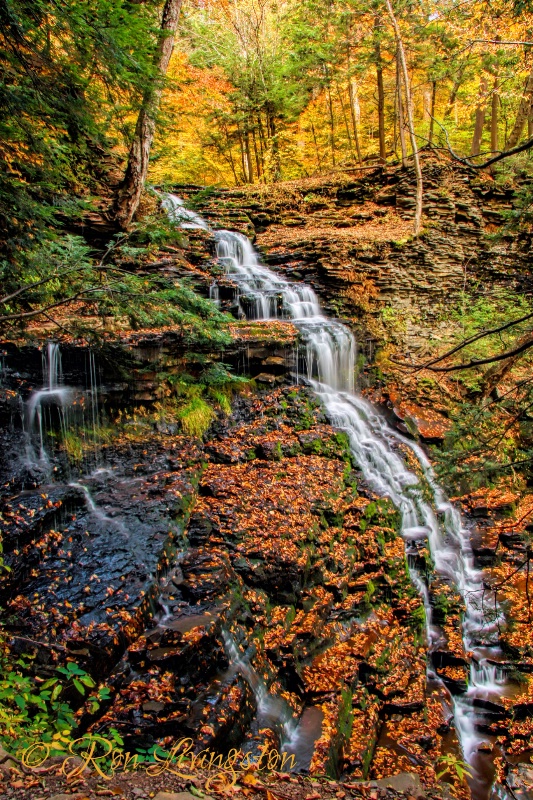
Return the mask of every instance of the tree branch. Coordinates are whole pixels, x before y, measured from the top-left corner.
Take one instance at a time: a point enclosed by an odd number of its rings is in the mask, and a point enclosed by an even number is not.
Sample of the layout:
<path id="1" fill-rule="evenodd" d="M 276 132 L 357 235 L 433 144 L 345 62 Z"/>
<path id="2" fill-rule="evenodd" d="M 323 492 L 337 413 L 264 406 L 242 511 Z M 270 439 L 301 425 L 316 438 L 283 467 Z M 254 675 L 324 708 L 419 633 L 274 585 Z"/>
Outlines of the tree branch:
<path id="1" fill-rule="evenodd" d="M 500 354 L 496 356 L 492 356 L 484 359 L 474 359 L 465 364 L 454 365 L 449 367 L 437 367 L 433 366 L 425 367 L 431 371 L 440 372 L 450 372 L 457 371 L 496 362 L 501 361 L 524 352 L 533 346 L 533 332 L 531 338 L 518 347 Z"/>
<path id="2" fill-rule="evenodd" d="M 467 158 L 462 157 L 455 153 L 449 140 L 449 136 L 447 131 L 444 127 L 436 118 L 432 117 L 443 132 L 445 136 L 448 150 L 450 154 L 455 160 L 464 165 L 476 170 L 484 169 L 508 157 L 533 148 L 533 137 L 527 140 L 521 144 L 509 150 L 501 152 L 481 164 L 474 163 Z"/>
<path id="3" fill-rule="evenodd" d="M 4 304 L 8 302 L 26 291 L 36 288 L 49 282 L 68 275 L 88 269 L 96 271 L 101 270 L 111 271 L 112 270 L 123 272 L 123 270 L 116 268 L 105 266 L 104 263 L 107 256 L 120 244 L 122 244 L 125 237 L 122 237 L 119 241 L 113 242 L 107 249 L 97 265 L 92 265 L 86 264 L 73 268 L 69 268 L 63 272 L 59 272 L 28 285 L 21 287 L 17 290 L 9 295 L 0 298 L 0 303 Z"/>
<path id="4" fill-rule="evenodd" d="M 433 365 L 455 354 L 467 346 L 488 336 L 496 334 L 515 326 L 532 318 L 533 318 L 533 311 L 522 317 L 504 324 L 500 326 L 480 332 L 465 340 L 458 345 L 432 360 L 420 365 L 414 365 L 392 359 L 389 359 L 394 363 L 412 369 L 417 372 L 423 369 L 429 368 Z M 467 368 L 464 366 L 457 366 L 456 369 Z"/>

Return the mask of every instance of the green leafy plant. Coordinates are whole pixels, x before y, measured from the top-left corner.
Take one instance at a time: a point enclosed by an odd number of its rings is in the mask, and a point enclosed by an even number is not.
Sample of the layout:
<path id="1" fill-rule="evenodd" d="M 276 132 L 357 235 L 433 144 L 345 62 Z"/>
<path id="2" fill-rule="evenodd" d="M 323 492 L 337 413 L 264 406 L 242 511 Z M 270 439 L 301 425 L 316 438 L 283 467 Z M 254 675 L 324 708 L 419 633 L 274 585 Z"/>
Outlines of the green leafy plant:
<path id="1" fill-rule="evenodd" d="M 445 768 L 436 774 L 437 780 L 439 780 L 447 773 L 451 775 L 454 773 L 458 777 L 460 781 L 464 781 L 465 777 L 472 777 L 471 767 L 468 764 L 452 753 L 447 753 L 437 758 L 437 763 Z"/>
<path id="2" fill-rule="evenodd" d="M 64 666 L 57 668 L 55 676 L 44 680 L 33 674 L 32 658 L 12 658 L 4 641 L 0 661 L 2 673 L 0 680 L 0 739 L 9 751 L 18 754 L 32 744 L 39 741 L 51 744 L 53 753 L 67 750 L 77 723 L 73 707 L 63 698 L 71 687 L 83 698 L 89 690 L 95 690 L 90 699 L 90 706 L 94 712 L 106 698 L 108 690 L 101 688 L 97 690 L 93 678 L 72 661 Z"/>

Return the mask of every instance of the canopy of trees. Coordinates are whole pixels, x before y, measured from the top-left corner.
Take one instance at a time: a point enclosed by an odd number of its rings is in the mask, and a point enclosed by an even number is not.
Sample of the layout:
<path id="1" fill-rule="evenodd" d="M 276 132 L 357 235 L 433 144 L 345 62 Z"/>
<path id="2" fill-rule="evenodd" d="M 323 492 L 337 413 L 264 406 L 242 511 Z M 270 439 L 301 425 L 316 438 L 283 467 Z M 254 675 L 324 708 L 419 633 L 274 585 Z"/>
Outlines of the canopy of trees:
<path id="1" fill-rule="evenodd" d="M 172 84 L 165 96 L 166 125 L 161 130 L 152 170 L 152 178 L 210 183 L 242 183 L 301 177 L 335 168 L 353 166 L 370 161 L 406 159 L 412 151 L 409 124 L 410 97 L 406 90 L 401 53 L 385 0 L 362 3 L 358 0 L 222 0 L 186 4 L 181 23 L 181 37 L 170 69 Z M 525 4 L 467 2 L 391 3 L 405 50 L 417 146 L 446 147 L 449 142 L 458 155 L 480 162 L 533 136 L 533 18 Z"/>

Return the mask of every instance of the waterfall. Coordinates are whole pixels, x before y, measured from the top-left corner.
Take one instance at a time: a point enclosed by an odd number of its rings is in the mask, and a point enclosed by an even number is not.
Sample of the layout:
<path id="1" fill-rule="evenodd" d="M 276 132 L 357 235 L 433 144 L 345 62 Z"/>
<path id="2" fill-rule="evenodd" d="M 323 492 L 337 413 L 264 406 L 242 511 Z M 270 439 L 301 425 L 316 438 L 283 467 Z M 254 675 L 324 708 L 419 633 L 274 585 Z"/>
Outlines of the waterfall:
<path id="1" fill-rule="evenodd" d="M 248 660 L 239 650 L 235 642 L 227 631 L 223 631 L 223 639 L 226 652 L 232 667 L 241 674 L 253 691 L 257 707 L 257 720 L 258 728 L 269 727 L 278 730 L 280 737 L 280 745 L 282 752 L 285 745 L 290 744 L 293 748 L 298 726 L 297 720 L 290 707 L 284 699 L 276 695 L 270 693 L 264 681 L 253 668 Z"/>
<path id="2" fill-rule="evenodd" d="M 24 427 L 26 435 L 26 461 L 29 466 L 49 471 L 50 465 L 50 453 L 54 432 L 60 431 L 63 443 L 69 433 L 75 435 L 80 431 L 84 436 L 90 431 L 94 446 L 88 457 L 84 455 L 84 465 L 98 467 L 100 453 L 98 443 L 101 423 L 98 396 L 98 383 L 97 368 L 94 353 L 88 349 L 85 370 L 88 387 L 85 391 L 64 385 L 60 345 L 50 341 L 42 351 L 43 387 L 32 393 L 26 404 L 26 412 L 24 416 Z"/>
<path id="3" fill-rule="evenodd" d="M 301 332 L 306 375 L 309 383 L 327 411 L 332 424 L 346 432 L 355 458 L 366 480 L 378 494 L 389 497 L 401 513 L 401 534 L 405 541 L 411 577 L 424 602 L 429 651 L 443 644 L 442 634 L 432 621 L 432 611 L 426 578 L 416 567 L 417 541 L 427 539 L 437 574 L 450 581 L 456 586 L 465 604 L 463 627 L 464 646 L 471 659 L 470 683 L 466 694 L 454 697 L 454 719 L 464 756 L 473 770 L 472 791 L 480 797 L 487 794 L 487 783 L 478 761 L 478 748 L 486 739 L 477 729 L 480 713 L 474 704 L 475 700 L 497 700 L 506 690 L 504 675 L 489 664 L 485 654 L 490 649 L 491 660 L 498 659 L 498 625 L 504 621 L 494 595 L 485 587 L 482 570 L 475 567 L 469 532 L 458 511 L 447 499 L 437 481 L 430 462 L 422 448 L 389 426 L 385 419 L 366 401 L 354 393 L 356 346 L 354 336 L 345 325 L 324 316 L 314 289 L 303 284 L 290 283 L 260 264 L 253 246 L 245 236 L 231 231 L 215 231 L 218 258 L 237 285 L 239 305 L 247 317 L 254 319 L 290 319 Z M 409 448 L 417 460 L 425 482 L 431 493 L 431 503 L 427 500 L 418 476 L 408 468 L 400 454 L 400 448 Z"/>
<path id="4" fill-rule="evenodd" d="M 166 211 L 170 221 L 180 225 L 183 229 L 207 229 L 208 227 L 204 220 L 197 214 L 193 211 L 184 207 L 184 201 L 175 195 L 171 194 L 165 194 L 163 198 L 162 205 Z"/>
<path id="5" fill-rule="evenodd" d="M 51 415 L 54 408 L 58 409 L 60 429 L 65 433 L 67 425 L 66 410 L 71 399 L 72 390 L 62 385 L 63 377 L 60 349 L 57 343 L 49 342 L 46 349 L 43 353 L 43 388 L 32 394 L 27 404 L 26 425 L 27 439 L 26 456 L 30 464 L 45 467 L 49 464 L 48 456 L 45 445 L 46 432 L 51 426 Z M 33 439 L 37 433 L 39 441 L 39 456 L 36 455 Z"/>

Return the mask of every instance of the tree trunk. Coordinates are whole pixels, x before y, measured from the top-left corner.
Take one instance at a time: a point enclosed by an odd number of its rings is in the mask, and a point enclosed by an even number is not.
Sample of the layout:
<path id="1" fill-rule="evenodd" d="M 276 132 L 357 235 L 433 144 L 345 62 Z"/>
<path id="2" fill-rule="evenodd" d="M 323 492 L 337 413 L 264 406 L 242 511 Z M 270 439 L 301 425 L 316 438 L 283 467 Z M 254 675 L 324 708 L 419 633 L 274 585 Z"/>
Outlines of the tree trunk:
<path id="1" fill-rule="evenodd" d="M 347 46 L 348 85 L 350 112 L 353 129 L 355 144 L 359 165 L 362 165 L 362 158 L 359 138 L 358 121 L 358 117 L 360 112 L 358 99 L 357 84 L 351 75 L 351 50 L 349 40 Z M 351 25 L 350 27 L 350 38 L 351 36 Z"/>
<path id="2" fill-rule="evenodd" d="M 319 172 L 322 168 L 322 164 L 319 151 L 316 135 L 315 129 L 312 119 L 311 122 L 311 129 L 313 137 L 315 148 L 317 160 L 317 161 Z"/>
<path id="3" fill-rule="evenodd" d="M 432 88 L 430 108 L 430 117 L 428 138 L 428 142 L 431 147 L 433 142 L 434 128 L 435 111 L 436 101 L 436 93 L 437 81 L 433 79 L 432 84 Z"/>
<path id="4" fill-rule="evenodd" d="M 159 42 L 155 56 L 156 77 L 151 85 L 146 89 L 137 121 L 134 137 L 129 154 L 125 176 L 118 190 L 114 206 L 115 219 L 121 229 L 127 230 L 138 207 L 147 176 L 150 152 L 156 128 L 156 118 L 160 103 L 164 81 L 172 55 L 181 7 L 181 0 L 166 0 L 163 10 Z"/>
<path id="5" fill-rule="evenodd" d="M 253 164 L 251 152 L 250 140 L 250 136 L 248 126 L 245 129 L 245 147 L 247 167 L 247 175 L 249 183 L 253 185 L 254 179 Z"/>
<path id="6" fill-rule="evenodd" d="M 374 48 L 376 67 L 377 88 L 378 94 L 378 125 L 380 161 L 383 165 L 386 161 L 385 126 L 384 111 L 385 113 L 385 101 L 382 64 L 381 51 L 381 47 L 379 37 L 379 29 L 381 26 L 381 21 L 379 17 L 376 17 L 374 23 L 374 29 L 375 43 Z"/>
<path id="7" fill-rule="evenodd" d="M 350 128 L 344 102 L 342 95 L 341 90 L 337 82 L 336 84 L 337 93 L 341 107 L 345 128 L 347 135 L 350 153 L 352 160 L 355 161 L 355 155 Z"/>
<path id="8" fill-rule="evenodd" d="M 357 156 L 359 164 L 362 165 L 362 158 L 359 137 L 357 115 L 357 90 L 353 84 L 352 79 L 349 79 L 349 88 L 350 108 Z"/>
<path id="9" fill-rule="evenodd" d="M 256 168 L 258 180 L 261 180 L 262 170 L 261 161 L 258 148 L 255 127 L 252 131 L 252 138 L 255 158 L 256 164 Z"/>
<path id="10" fill-rule="evenodd" d="M 475 124 L 472 145 L 471 156 L 477 156 L 480 152 L 486 114 L 486 97 L 488 89 L 487 78 L 484 72 L 481 74 L 480 82 L 479 94 L 475 117 Z"/>
<path id="11" fill-rule="evenodd" d="M 276 124 L 274 118 L 268 114 L 268 123 L 271 134 L 271 147 L 273 167 L 274 167 L 273 176 L 274 181 L 281 181 L 281 164 Z"/>
<path id="12" fill-rule="evenodd" d="M 330 129 L 330 143 L 332 159 L 332 166 L 336 167 L 335 142 L 335 125 L 332 100 L 330 88 L 329 77 L 327 66 L 325 67 L 326 85 L 326 90 L 328 105 Z"/>
<path id="13" fill-rule="evenodd" d="M 465 65 L 462 65 L 455 79 L 448 101 L 446 109 L 444 113 L 444 120 L 446 120 L 450 115 L 454 107 L 458 92 L 461 85 L 463 76 L 465 69 Z"/>
<path id="14" fill-rule="evenodd" d="M 243 136 L 241 130 L 240 125 L 238 125 L 238 138 L 240 151 L 241 161 L 241 167 L 243 178 L 243 182 L 245 185 L 248 181 L 248 175 L 246 167 L 245 147 L 244 146 Z"/>
<path id="15" fill-rule="evenodd" d="M 515 123 L 506 143 L 506 149 L 510 149 L 514 147 L 518 144 L 524 127 L 526 122 L 530 118 L 533 99 L 533 68 L 526 81 L 523 94 L 516 117 Z"/>
<path id="16" fill-rule="evenodd" d="M 402 72 L 406 98 L 406 102 L 407 120 L 413 154 L 416 179 L 416 201 L 414 227 L 414 231 L 415 237 L 421 233 L 422 222 L 423 180 L 418 149 L 415 132 L 412 96 L 406 57 L 400 30 L 390 0 L 386 0 L 387 9 L 394 29 L 398 53 Z"/>
<path id="17" fill-rule="evenodd" d="M 498 75 L 495 75 L 492 94 L 491 111 L 491 150 L 494 155 L 498 152 L 498 122 L 499 100 L 499 82 Z"/>
<path id="18" fill-rule="evenodd" d="M 402 166 L 405 167 L 407 162 L 407 151 L 405 131 L 405 117 L 403 107 L 402 90 L 401 69 L 399 51 L 397 48 L 396 63 L 397 98 L 399 131 L 402 159 Z"/>

